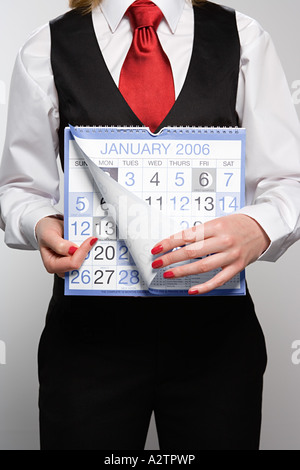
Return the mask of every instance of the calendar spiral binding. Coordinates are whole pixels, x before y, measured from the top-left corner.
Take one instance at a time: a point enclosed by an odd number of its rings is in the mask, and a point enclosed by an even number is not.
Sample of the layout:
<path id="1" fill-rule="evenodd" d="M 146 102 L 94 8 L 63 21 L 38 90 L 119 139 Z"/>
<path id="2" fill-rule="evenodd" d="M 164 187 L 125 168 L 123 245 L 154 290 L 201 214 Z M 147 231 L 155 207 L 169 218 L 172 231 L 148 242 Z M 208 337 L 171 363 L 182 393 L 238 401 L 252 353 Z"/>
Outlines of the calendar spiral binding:
<path id="1" fill-rule="evenodd" d="M 237 126 L 233 127 L 219 126 L 197 127 L 199 126 L 169 126 L 162 128 L 160 132 L 157 134 L 152 133 L 147 127 L 135 126 L 92 126 L 74 126 L 74 128 L 80 132 L 85 132 L 100 133 L 105 132 L 109 133 L 118 132 L 116 133 L 125 132 L 134 132 L 149 133 L 157 138 L 162 132 L 171 133 L 185 134 L 191 133 L 196 134 L 236 134 L 238 135 L 245 129 Z"/>

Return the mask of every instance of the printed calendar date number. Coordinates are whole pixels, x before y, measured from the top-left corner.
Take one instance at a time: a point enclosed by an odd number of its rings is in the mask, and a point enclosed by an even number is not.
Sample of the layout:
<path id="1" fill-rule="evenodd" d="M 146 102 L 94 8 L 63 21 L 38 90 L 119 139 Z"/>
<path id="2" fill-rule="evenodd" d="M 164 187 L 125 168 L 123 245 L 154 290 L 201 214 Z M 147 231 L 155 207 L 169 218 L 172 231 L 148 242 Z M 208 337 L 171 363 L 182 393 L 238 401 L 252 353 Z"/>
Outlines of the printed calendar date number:
<path id="1" fill-rule="evenodd" d="M 110 285 L 113 276 L 116 270 L 113 269 L 97 269 L 94 273 L 94 285 Z M 86 269 L 82 271 L 78 270 L 74 270 L 70 273 L 71 275 L 71 284 L 78 285 L 82 284 L 83 285 L 87 285 L 91 283 L 92 277 L 90 270 Z"/>
<path id="2" fill-rule="evenodd" d="M 91 282 L 90 271 L 88 270 L 83 270 L 80 274 L 80 271 L 78 270 L 73 270 L 71 273 L 72 278 L 71 283 L 72 284 L 79 284 L 81 283 L 85 285 L 89 284 Z"/>
<path id="3" fill-rule="evenodd" d="M 76 204 L 75 206 L 77 211 L 83 213 L 87 212 L 89 208 L 89 202 L 87 198 L 83 196 L 78 196 L 76 200 Z"/>
<path id="4" fill-rule="evenodd" d="M 135 270 L 123 270 L 118 274 L 120 275 L 119 284 L 128 285 L 128 284 L 133 285 L 135 285 L 139 283 L 140 282 L 139 277 L 139 271 Z"/>
<path id="5" fill-rule="evenodd" d="M 111 245 L 104 247 L 100 245 L 97 245 L 95 248 L 95 255 L 94 259 L 97 261 L 102 261 L 106 259 L 106 260 L 111 261 L 116 258 L 116 251 L 115 247 Z"/>
<path id="6" fill-rule="evenodd" d="M 91 236 L 91 226 L 90 222 L 86 221 L 76 221 L 70 225 L 73 227 L 73 232 L 75 237 L 79 236 L 83 237 L 87 237 Z"/>
<path id="7" fill-rule="evenodd" d="M 110 280 L 111 282 L 112 277 L 115 272 L 114 270 L 103 270 L 97 269 L 99 270 L 95 271 L 95 275 L 96 279 L 94 280 L 94 284 L 97 285 L 102 285 L 105 283 L 106 285 L 110 285 Z"/>
<path id="8" fill-rule="evenodd" d="M 114 221 L 110 216 L 102 218 L 100 217 L 95 217 L 93 220 L 94 229 L 94 233 L 99 239 L 108 240 L 115 240 L 117 237 L 117 229 L 116 225 Z"/>
<path id="9" fill-rule="evenodd" d="M 212 183 L 212 178 L 210 174 L 206 172 L 202 172 L 199 177 L 199 185 L 204 188 L 205 188 L 211 185 Z"/>
<path id="10" fill-rule="evenodd" d="M 140 283 L 140 275 L 138 270 L 134 269 L 121 269 L 118 274 L 118 284 L 121 286 L 135 286 Z M 116 269 L 97 269 L 93 271 L 94 276 L 93 279 L 93 284 L 97 286 L 112 286 L 114 276 L 116 273 Z M 92 282 L 92 273 L 88 268 L 83 270 L 75 270 L 71 271 L 70 276 L 71 278 L 70 283 L 73 285 L 84 285 L 86 286 Z"/>

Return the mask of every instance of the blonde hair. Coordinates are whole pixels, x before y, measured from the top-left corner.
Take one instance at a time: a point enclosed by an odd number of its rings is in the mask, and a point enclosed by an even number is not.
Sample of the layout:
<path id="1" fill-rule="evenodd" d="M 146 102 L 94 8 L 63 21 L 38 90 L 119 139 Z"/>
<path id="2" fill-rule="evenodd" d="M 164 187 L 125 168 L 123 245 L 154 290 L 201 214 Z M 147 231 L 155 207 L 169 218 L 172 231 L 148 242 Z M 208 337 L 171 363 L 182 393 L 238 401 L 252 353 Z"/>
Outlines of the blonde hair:
<path id="1" fill-rule="evenodd" d="M 94 7 L 98 6 L 101 2 L 101 0 L 69 0 L 69 4 L 70 8 L 75 9 L 81 10 L 83 13 L 87 13 L 91 11 Z M 193 5 L 199 5 L 205 2 L 207 0 L 191 0 Z"/>

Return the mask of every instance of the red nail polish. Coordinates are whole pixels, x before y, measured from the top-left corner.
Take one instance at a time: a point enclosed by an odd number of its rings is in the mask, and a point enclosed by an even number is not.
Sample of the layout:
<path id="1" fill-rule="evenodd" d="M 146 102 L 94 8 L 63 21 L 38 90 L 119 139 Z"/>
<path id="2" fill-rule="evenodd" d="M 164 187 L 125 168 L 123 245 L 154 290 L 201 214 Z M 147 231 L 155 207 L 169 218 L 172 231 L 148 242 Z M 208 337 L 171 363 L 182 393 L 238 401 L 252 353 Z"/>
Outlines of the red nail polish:
<path id="1" fill-rule="evenodd" d="M 155 260 L 152 264 L 152 268 L 155 269 L 161 268 L 163 265 L 163 261 L 161 260 Z"/>
<path id="2" fill-rule="evenodd" d="M 98 239 L 99 238 L 93 238 L 92 240 L 91 238 L 90 245 L 93 246 L 97 243 Z"/>
<path id="3" fill-rule="evenodd" d="M 200 292 L 196 289 L 190 289 L 188 293 L 190 295 L 198 295 L 199 293 Z"/>
<path id="4" fill-rule="evenodd" d="M 68 254 L 72 256 L 77 250 L 78 248 L 74 246 L 71 246 L 68 252 Z"/>
<path id="5" fill-rule="evenodd" d="M 175 277 L 174 273 L 172 271 L 168 271 L 164 273 L 163 276 L 165 279 L 171 279 Z"/>
<path id="6" fill-rule="evenodd" d="M 156 255 L 162 252 L 163 250 L 163 246 L 161 245 L 157 245 L 159 246 L 154 247 L 151 252 L 154 255 Z"/>

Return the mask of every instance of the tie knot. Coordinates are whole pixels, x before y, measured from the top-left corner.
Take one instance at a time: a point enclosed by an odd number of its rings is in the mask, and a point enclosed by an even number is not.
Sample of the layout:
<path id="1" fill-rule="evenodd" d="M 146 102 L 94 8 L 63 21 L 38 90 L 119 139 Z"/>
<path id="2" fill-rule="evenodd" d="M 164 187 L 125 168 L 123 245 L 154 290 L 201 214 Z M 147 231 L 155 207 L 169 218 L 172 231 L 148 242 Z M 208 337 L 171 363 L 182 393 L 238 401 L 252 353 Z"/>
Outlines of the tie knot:
<path id="1" fill-rule="evenodd" d="M 128 9 L 126 13 L 129 19 L 133 29 L 147 27 L 152 26 L 156 30 L 160 23 L 162 19 L 163 15 L 161 11 L 154 3 L 149 0 L 136 0 Z"/>

